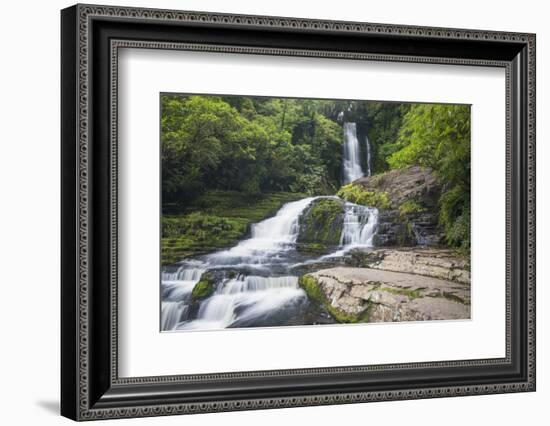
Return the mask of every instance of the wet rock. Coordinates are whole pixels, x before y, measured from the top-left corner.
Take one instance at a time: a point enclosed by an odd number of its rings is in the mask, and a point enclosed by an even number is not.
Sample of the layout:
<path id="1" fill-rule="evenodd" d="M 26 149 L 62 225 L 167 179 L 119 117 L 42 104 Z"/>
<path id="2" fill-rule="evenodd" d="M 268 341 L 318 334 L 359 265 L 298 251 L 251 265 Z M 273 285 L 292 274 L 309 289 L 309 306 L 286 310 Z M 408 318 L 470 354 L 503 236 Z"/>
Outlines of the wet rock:
<path id="1" fill-rule="evenodd" d="M 387 194 L 390 202 L 390 209 L 380 209 L 378 231 L 374 238 L 374 244 L 379 247 L 417 245 L 428 246 L 434 246 L 441 243 L 443 235 L 438 226 L 438 202 L 442 189 L 431 169 L 415 166 L 406 168 L 394 170 L 378 175 L 360 178 L 352 183 L 362 187 L 364 190 Z"/>
<path id="2" fill-rule="evenodd" d="M 299 221 L 299 233 L 296 246 L 298 252 L 316 254 L 323 254 L 335 249 L 339 244 L 343 225 L 344 215 L 344 204 L 343 200 L 336 198 L 321 198 L 312 202 L 308 208 L 301 215 Z"/>

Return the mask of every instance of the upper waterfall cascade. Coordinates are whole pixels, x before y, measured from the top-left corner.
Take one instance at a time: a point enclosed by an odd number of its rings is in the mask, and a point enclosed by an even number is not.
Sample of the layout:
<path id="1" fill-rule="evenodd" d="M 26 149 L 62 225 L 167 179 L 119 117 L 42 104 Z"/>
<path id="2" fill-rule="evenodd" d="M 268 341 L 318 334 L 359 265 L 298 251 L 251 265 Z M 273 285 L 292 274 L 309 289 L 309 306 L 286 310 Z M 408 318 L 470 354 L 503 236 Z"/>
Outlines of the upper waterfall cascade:
<path id="1" fill-rule="evenodd" d="M 344 122 L 344 147 L 343 170 L 344 185 L 364 176 L 364 172 L 361 166 L 360 148 L 357 136 L 356 123 L 350 122 Z"/>

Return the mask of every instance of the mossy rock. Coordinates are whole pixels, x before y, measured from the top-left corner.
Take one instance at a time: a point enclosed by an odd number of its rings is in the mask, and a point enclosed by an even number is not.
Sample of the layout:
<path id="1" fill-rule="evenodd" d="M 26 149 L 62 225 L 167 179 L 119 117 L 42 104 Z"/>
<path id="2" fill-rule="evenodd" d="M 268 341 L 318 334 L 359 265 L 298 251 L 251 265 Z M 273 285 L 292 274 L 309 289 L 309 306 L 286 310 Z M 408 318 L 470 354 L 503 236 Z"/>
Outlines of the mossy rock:
<path id="1" fill-rule="evenodd" d="M 399 209 L 398 209 L 401 216 L 415 215 L 426 211 L 426 208 L 422 206 L 419 202 L 413 199 L 409 199 L 400 204 Z"/>
<path id="2" fill-rule="evenodd" d="M 392 204 L 389 193 L 385 191 L 369 190 L 364 189 L 363 186 L 351 183 L 341 187 L 336 195 L 352 203 L 370 207 L 374 207 L 380 209 L 388 209 L 392 208 Z"/>
<path id="3" fill-rule="evenodd" d="M 382 291 L 392 294 L 407 296 L 408 298 L 413 299 L 423 297 L 423 292 L 419 289 L 400 288 L 394 287 L 388 287 L 380 286 L 377 290 Z"/>
<path id="4" fill-rule="evenodd" d="M 212 295 L 216 289 L 216 281 L 214 277 L 206 271 L 201 277 L 201 278 L 194 287 L 192 291 L 192 297 L 193 301 L 196 301 L 204 299 Z"/>
<path id="5" fill-rule="evenodd" d="M 323 305 L 325 308 L 335 320 L 341 323 L 355 323 L 368 322 L 370 313 L 370 304 L 366 310 L 358 314 L 351 314 L 343 311 L 333 306 L 327 298 L 324 292 L 316 278 L 309 274 L 304 274 L 299 279 L 299 284 L 305 291 L 309 298 Z"/>
<path id="6" fill-rule="evenodd" d="M 321 198 L 311 203 L 301 216 L 299 222 L 300 229 L 297 241 L 297 249 L 302 252 L 309 253 L 325 253 L 331 249 L 339 245 L 343 225 L 344 213 L 343 202 L 338 199 Z"/>

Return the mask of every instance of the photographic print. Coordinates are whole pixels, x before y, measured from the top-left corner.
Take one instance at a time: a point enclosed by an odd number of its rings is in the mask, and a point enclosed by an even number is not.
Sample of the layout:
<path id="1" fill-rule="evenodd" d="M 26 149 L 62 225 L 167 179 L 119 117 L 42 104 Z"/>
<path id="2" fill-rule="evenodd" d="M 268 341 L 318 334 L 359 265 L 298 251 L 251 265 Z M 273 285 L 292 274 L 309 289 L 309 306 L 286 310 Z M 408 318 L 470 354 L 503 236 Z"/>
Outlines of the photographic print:
<path id="1" fill-rule="evenodd" d="M 470 105 L 374 101 L 160 93 L 161 180 L 161 224 L 160 331 L 215 330 L 227 328 L 449 320 L 470 319 Z"/>

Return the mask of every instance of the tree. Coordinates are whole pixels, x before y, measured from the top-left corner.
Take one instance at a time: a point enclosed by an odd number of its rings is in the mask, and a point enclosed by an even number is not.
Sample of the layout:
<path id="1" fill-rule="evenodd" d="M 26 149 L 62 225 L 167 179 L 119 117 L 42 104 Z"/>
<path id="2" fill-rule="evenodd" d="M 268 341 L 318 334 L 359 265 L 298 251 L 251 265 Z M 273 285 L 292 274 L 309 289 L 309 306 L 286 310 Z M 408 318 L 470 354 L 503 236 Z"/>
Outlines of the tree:
<path id="1" fill-rule="evenodd" d="M 389 165 L 393 168 L 397 168 L 413 165 L 418 165 L 432 168 L 435 172 L 446 190 L 440 200 L 440 223 L 444 228 L 448 243 L 468 250 L 470 245 L 470 105 L 450 105 L 420 104 L 412 106 L 405 116 L 398 136 L 397 145 L 399 149 L 388 158 Z"/>

